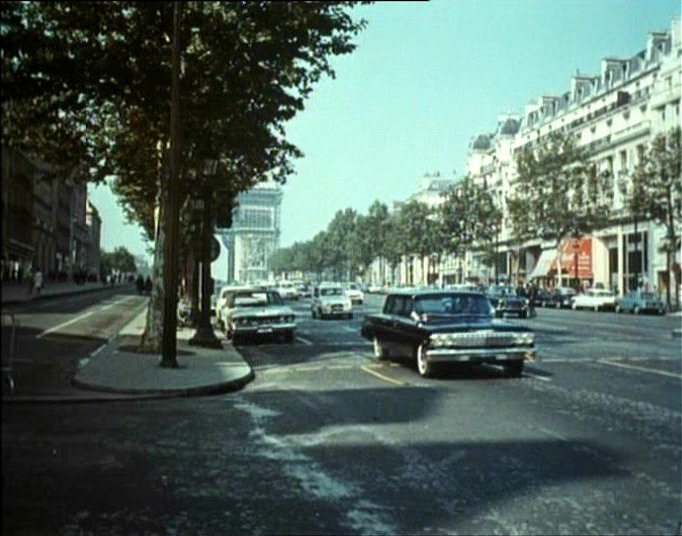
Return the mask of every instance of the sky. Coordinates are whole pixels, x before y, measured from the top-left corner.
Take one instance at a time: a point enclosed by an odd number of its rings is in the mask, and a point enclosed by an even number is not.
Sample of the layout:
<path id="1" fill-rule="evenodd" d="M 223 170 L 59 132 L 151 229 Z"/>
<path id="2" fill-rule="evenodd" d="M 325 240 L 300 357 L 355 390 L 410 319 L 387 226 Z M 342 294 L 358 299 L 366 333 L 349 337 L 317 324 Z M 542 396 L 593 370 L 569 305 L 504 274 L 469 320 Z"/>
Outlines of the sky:
<path id="1" fill-rule="evenodd" d="M 326 227 L 337 211 L 350 207 L 363 214 L 376 199 L 389 205 L 414 193 L 425 173 L 440 172 L 442 178 L 465 175 L 470 140 L 479 134 L 494 132 L 499 114 L 523 112 L 525 104 L 541 95 L 560 95 L 570 89 L 570 78 L 578 71 L 586 76 L 599 74 L 602 57 L 631 57 L 645 48 L 649 30 L 670 30 L 671 18 L 680 16 L 680 0 L 433 0 L 429 2 L 381 2 L 352 9 L 353 16 L 366 18 L 368 26 L 355 40 L 358 46 L 352 54 L 331 59 L 337 78 L 321 80 L 306 103 L 305 109 L 287 124 L 287 137 L 306 155 L 295 162 L 296 171 L 282 188 L 281 247 L 308 240 Z M 149 248 L 139 227 L 127 223 L 108 186 L 90 187 L 91 199 L 102 216 L 102 248 L 108 251 L 122 244 L 135 254 L 145 254 Z"/>

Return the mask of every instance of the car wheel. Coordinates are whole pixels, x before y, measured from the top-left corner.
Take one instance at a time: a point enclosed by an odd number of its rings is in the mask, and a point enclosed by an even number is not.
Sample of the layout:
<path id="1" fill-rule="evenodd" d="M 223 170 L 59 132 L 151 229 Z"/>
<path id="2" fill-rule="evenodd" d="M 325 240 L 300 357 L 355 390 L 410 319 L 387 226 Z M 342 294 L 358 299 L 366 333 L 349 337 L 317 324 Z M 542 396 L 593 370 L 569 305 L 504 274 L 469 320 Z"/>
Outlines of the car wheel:
<path id="1" fill-rule="evenodd" d="M 381 344 L 377 337 L 374 337 L 373 342 L 374 356 L 379 360 L 383 360 L 388 359 L 390 355 L 388 350 Z"/>
<path id="2" fill-rule="evenodd" d="M 294 339 L 294 333 L 293 331 L 289 331 L 284 334 L 284 341 L 287 343 L 293 343 Z"/>
<path id="3" fill-rule="evenodd" d="M 528 317 L 528 313 L 527 311 L 523 311 L 519 313 L 519 317 L 522 318 L 526 318 Z"/>
<path id="4" fill-rule="evenodd" d="M 641 311 L 640 310 L 639 306 L 635 306 L 633 310 L 633 312 L 635 315 L 639 315 Z"/>
<path id="5" fill-rule="evenodd" d="M 315 319 L 317 318 L 317 314 L 314 308 L 313 310 L 312 308 L 311 312 L 312 318 Z"/>
<path id="6" fill-rule="evenodd" d="M 515 360 L 507 362 L 503 365 L 506 376 L 512 378 L 517 378 L 521 376 L 523 371 L 524 365 L 524 360 Z"/>
<path id="7" fill-rule="evenodd" d="M 234 333 L 232 336 L 232 345 L 234 346 L 242 344 L 243 340 L 242 336 L 238 334 Z"/>
<path id="8" fill-rule="evenodd" d="M 426 357 L 426 349 L 424 344 L 420 344 L 415 350 L 418 371 L 421 376 L 425 378 L 429 378 L 433 377 L 435 372 L 433 363 L 428 361 Z"/>
<path id="9" fill-rule="evenodd" d="M 665 310 L 662 308 L 661 307 L 658 311 L 659 315 L 663 315 L 665 314 Z"/>
<path id="10" fill-rule="evenodd" d="M 353 318 L 353 313 L 348 313 L 347 315 L 347 319 L 350 320 Z"/>

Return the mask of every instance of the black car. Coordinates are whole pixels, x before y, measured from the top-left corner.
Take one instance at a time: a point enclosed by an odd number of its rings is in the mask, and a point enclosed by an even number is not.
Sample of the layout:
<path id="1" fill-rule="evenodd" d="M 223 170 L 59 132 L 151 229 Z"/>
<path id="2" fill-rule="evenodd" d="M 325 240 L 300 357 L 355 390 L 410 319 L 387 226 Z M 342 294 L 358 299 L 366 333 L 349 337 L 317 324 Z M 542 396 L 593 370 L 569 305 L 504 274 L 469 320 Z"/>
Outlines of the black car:
<path id="1" fill-rule="evenodd" d="M 387 295 L 382 313 L 365 316 L 361 330 L 362 336 L 373 341 L 375 357 L 385 359 L 392 354 L 408 353 L 416 360 L 419 373 L 425 377 L 433 376 L 437 365 L 441 363 L 491 363 L 503 365 L 508 376 L 517 377 L 521 375 L 525 361 L 535 360 L 534 332 L 529 327 L 516 325 L 494 319 L 494 310 L 488 298 L 483 293 L 434 290 L 395 291 Z"/>
<path id="2" fill-rule="evenodd" d="M 517 294 L 517 290 L 512 286 L 496 285 L 492 285 L 488 290 L 488 297 L 495 310 L 495 315 L 501 318 L 506 314 L 513 314 L 517 315 L 521 318 L 525 318 L 529 316 L 530 305 L 528 297 Z"/>
<path id="3" fill-rule="evenodd" d="M 549 300 L 545 304 L 546 307 L 563 308 L 571 308 L 574 299 L 576 295 L 576 291 L 572 288 L 568 287 L 555 287 L 550 293 Z"/>
<path id="4" fill-rule="evenodd" d="M 536 289 L 534 293 L 531 293 L 530 298 L 529 298 L 531 302 L 534 307 L 543 307 L 548 305 L 551 301 L 551 294 L 543 289 Z"/>

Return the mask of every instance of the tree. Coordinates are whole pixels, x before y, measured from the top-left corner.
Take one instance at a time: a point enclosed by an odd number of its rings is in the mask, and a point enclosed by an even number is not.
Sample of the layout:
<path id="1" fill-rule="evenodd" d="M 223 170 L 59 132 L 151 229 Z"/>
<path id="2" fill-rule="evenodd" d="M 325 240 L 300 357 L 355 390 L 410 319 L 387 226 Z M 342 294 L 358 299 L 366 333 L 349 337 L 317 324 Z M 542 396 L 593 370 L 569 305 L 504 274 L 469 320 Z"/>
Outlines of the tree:
<path id="1" fill-rule="evenodd" d="M 466 175 L 464 179 L 442 194 L 444 199 L 442 204 L 438 208 L 439 235 L 442 247 L 444 253 L 459 257 L 463 257 L 467 249 L 473 244 L 475 227 L 478 223 L 475 209 L 473 190 L 474 186 L 470 177 Z"/>
<path id="2" fill-rule="evenodd" d="M 34 154 L 55 153 L 54 140 L 64 140 L 58 149 L 70 151 L 68 159 L 88 158 L 97 181 L 108 175 L 116 176 L 115 190 L 124 198 L 129 217 L 141 222 L 155 241 L 154 278 L 161 282 L 164 235 L 160 222 L 165 219 L 167 174 L 166 150 L 169 143 L 172 3 L 25 3 L 15 2 L 3 5 L 3 50 L 3 113 L 12 119 L 2 125 L 4 138 Z M 300 111 L 314 84 L 324 75 L 334 76 L 328 57 L 353 51 L 352 39 L 366 23 L 353 21 L 346 11 L 355 4 L 350 2 L 276 3 L 183 2 L 182 48 L 185 68 L 181 83 L 183 136 L 181 178 L 185 194 L 205 185 L 207 178 L 198 173 L 205 158 L 219 159 L 221 170 L 207 187 L 219 194 L 221 183 L 230 182 L 228 198 L 268 177 L 283 182 L 293 170 L 291 160 L 303 154 L 285 139 L 284 124 Z M 158 347 L 163 284 L 156 284 L 151 298 L 146 333 L 150 347 Z M 72 152 L 69 139 L 80 143 Z"/>
<path id="3" fill-rule="evenodd" d="M 107 252 L 103 251 L 101 255 L 101 268 L 103 272 L 110 273 L 114 271 L 121 273 L 136 272 L 137 270 L 134 256 L 123 246 L 119 246 L 112 251 L 114 252 Z"/>
<path id="4" fill-rule="evenodd" d="M 431 208 L 427 204 L 415 200 L 411 200 L 401 206 L 398 215 L 398 223 L 402 231 L 402 238 L 400 242 L 402 244 L 404 253 L 409 256 L 416 255 L 422 260 L 422 271 L 425 276 L 427 271 L 428 256 L 434 252 L 433 237 L 433 218 L 434 214 Z"/>
<path id="5" fill-rule="evenodd" d="M 351 249 L 354 245 L 353 236 L 356 231 L 357 219 L 357 213 L 354 209 L 346 208 L 347 209 L 337 211 L 332 220 L 329 224 L 326 231 L 327 241 L 326 253 L 329 266 L 333 268 L 336 278 L 343 274 L 347 274 L 350 278 L 352 270 L 351 262 L 352 256 Z"/>
<path id="6" fill-rule="evenodd" d="M 512 228 L 525 229 L 535 237 L 552 242 L 557 251 L 568 237 L 576 239 L 609 224 L 613 192 L 610 172 L 597 170 L 597 165 L 589 160 L 587 150 L 577 146 L 574 137 L 553 133 L 544 143 L 533 147 L 527 146 L 520 152 L 516 162 L 518 175 L 512 185 L 513 190 L 510 199 L 511 205 L 522 208 L 511 211 Z M 562 281 L 560 256 L 557 256 L 557 270 L 560 286 Z"/>
<path id="7" fill-rule="evenodd" d="M 666 240 L 663 246 L 666 253 L 666 266 L 668 281 L 666 297 L 668 307 L 671 307 L 672 265 L 672 257 L 677 248 L 679 237 L 678 231 L 682 222 L 682 179 L 680 147 L 681 130 L 679 126 L 666 133 L 657 135 L 647 149 L 640 151 L 638 162 L 633 170 L 631 188 L 625 192 L 624 205 L 634 216 L 652 220 L 666 229 Z M 675 303 L 679 308 L 679 267 L 675 283 Z"/>

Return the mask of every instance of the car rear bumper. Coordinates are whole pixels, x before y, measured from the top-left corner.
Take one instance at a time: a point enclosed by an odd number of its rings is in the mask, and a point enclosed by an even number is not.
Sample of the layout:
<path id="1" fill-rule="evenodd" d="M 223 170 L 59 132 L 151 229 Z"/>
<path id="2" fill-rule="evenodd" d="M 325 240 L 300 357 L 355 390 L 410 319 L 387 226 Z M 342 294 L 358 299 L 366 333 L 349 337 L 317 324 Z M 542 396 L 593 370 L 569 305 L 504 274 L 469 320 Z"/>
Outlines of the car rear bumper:
<path id="1" fill-rule="evenodd" d="M 535 348 L 522 347 L 520 348 L 466 348 L 462 349 L 446 348 L 439 348 L 427 349 L 426 354 L 426 360 L 435 363 L 456 362 L 484 362 L 489 363 L 499 361 L 521 360 L 526 361 L 535 361 L 537 357 Z"/>

